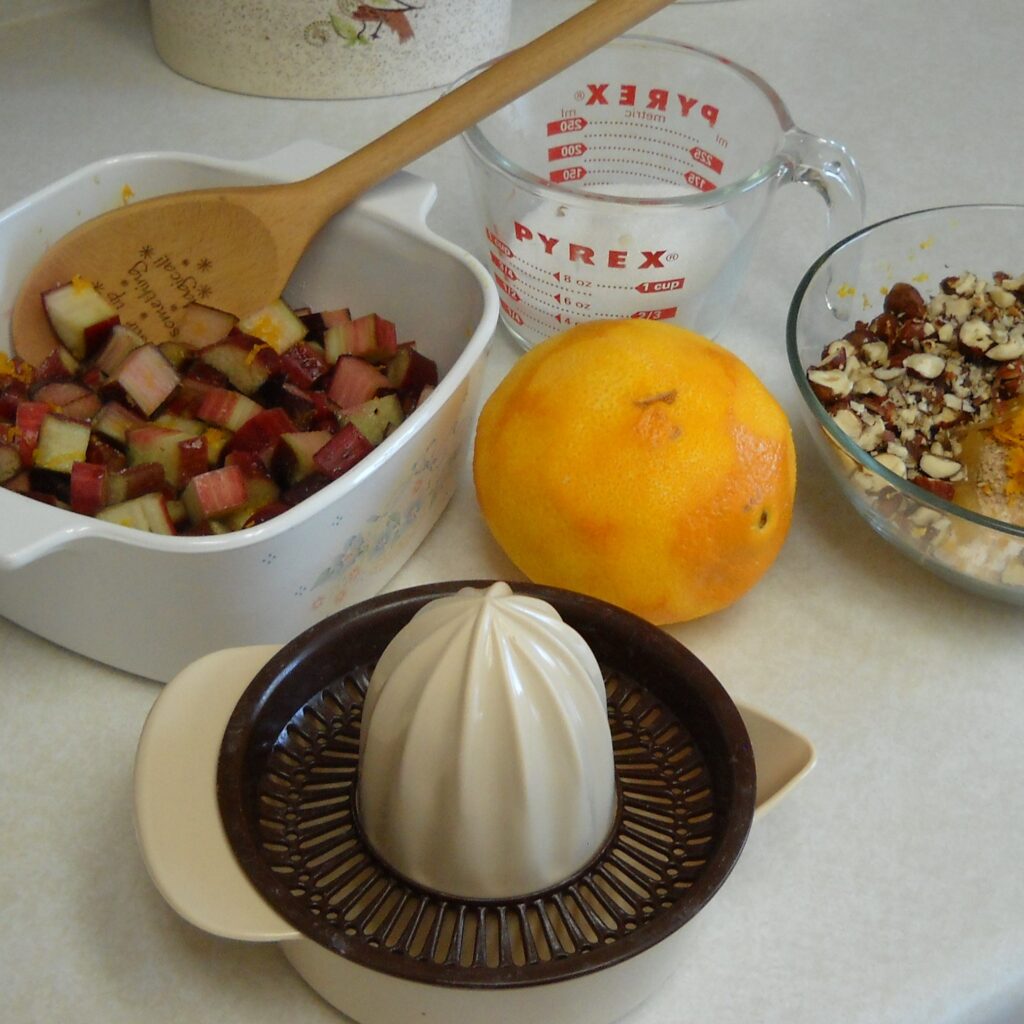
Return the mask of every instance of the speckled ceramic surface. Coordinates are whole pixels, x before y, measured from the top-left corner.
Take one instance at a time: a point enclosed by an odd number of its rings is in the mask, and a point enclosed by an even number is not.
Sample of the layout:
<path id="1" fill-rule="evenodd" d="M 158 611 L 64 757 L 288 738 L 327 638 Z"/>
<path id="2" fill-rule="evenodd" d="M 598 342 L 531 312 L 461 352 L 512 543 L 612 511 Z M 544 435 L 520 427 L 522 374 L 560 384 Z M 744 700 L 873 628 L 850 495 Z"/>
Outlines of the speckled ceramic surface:
<path id="1" fill-rule="evenodd" d="M 173 70 L 200 83 L 238 92 L 266 96 L 298 98 L 358 98 L 403 93 L 447 84 L 469 69 L 504 52 L 508 41 L 511 0 L 348 0 L 209 0 L 200 4 L 182 0 L 151 0 L 152 31 L 158 53 Z"/>

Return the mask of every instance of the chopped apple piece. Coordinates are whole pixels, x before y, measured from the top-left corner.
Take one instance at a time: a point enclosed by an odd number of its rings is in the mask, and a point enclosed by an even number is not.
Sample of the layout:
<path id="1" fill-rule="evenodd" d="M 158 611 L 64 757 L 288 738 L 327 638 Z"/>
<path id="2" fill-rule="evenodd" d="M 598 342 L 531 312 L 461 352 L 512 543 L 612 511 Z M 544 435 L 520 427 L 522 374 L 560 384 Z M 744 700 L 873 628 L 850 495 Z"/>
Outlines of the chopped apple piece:
<path id="1" fill-rule="evenodd" d="M 277 502 L 279 498 L 280 492 L 278 485 L 269 477 L 265 475 L 245 475 L 246 499 L 242 506 L 227 515 L 224 521 L 233 530 L 238 530 L 244 528 L 254 516 L 267 506 Z"/>
<path id="2" fill-rule="evenodd" d="M 87 332 L 92 336 L 90 340 L 94 349 L 99 344 L 104 324 L 108 329 L 118 321 L 117 313 L 113 306 L 103 298 L 90 282 L 76 276 L 70 282 L 45 292 L 42 297 L 45 311 L 50 323 L 61 342 L 78 359 L 83 359 L 92 351 L 87 340 Z"/>
<path id="3" fill-rule="evenodd" d="M 436 363 L 419 352 L 411 342 L 399 346 L 392 360 L 387 365 L 387 375 L 390 385 L 399 392 L 406 414 L 417 405 L 425 388 L 437 386 L 439 377 Z"/>
<path id="4" fill-rule="evenodd" d="M 348 418 L 374 446 L 380 444 L 387 435 L 403 422 L 405 418 L 399 398 L 395 393 L 389 394 L 368 400 L 348 413 Z"/>
<path id="5" fill-rule="evenodd" d="M 5 484 L 16 476 L 22 469 L 20 454 L 16 444 L 5 441 L 0 441 L 0 484 Z"/>
<path id="6" fill-rule="evenodd" d="M 91 433 L 89 424 L 72 420 L 51 413 L 44 416 L 40 425 L 38 440 L 33 453 L 33 466 L 61 473 L 70 473 L 73 463 L 80 461 L 85 462 Z"/>
<path id="7" fill-rule="evenodd" d="M 238 322 L 237 317 L 228 312 L 193 301 L 183 309 L 175 339 L 196 349 L 201 349 L 220 341 L 229 335 Z"/>
<path id="8" fill-rule="evenodd" d="M 306 327 L 302 321 L 283 300 L 279 299 L 238 320 L 238 331 L 258 338 L 269 345 L 278 353 L 282 353 L 306 336 Z"/>
<path id="9" fill-rule="evenodd" d="M 333 436 L 330 431 L 322 430 L 281 433 L 270 465 L 274 476 L 286 486 L 292 486 L 316 470 L 314 456 Z"/>
<path id="10" fill-rule="evenodd" d="M 237 465 L 229 465 L 200 474 L 191 479 L 181 495 L 192 524 L 197 524 L 222 518 L 244 505 L 247 499 L 244 473 Z"/>
<path id="11" fill-rule="evenodd" d="M 199 356 L 201 361 L 222 373 L 232 387 L 247 395 L 254 395 L 273 375 L 281 373 L 280 356 L 268 343 L 257 338 L 236 331 L 223 340 L 203 349 Z"/>
<path id="12" fill-rule="evenodd" d="M 117 401 L 111 401 L 104 404 L 93 418 L 92 425 L 94 431 L 119 444 L 125 444 L 127 431 L 144 425 L 147 421 L 136 413 Z"/>
<path id="13" fill-rule="evenodd" d="M 157 348 L 149 344 L 135 349 L 126 357 L 117 370 L 116 379 L 126 393 L 147 417 L 161 406 L 178 386 L 180 377 Z"/>
<path id="14" fill-rule="evenodd" d="M 127 432 L 127 443 L 129 464 L 157 463 L 162 466 L 166 481 L 179 492 L 192 477 L 208 470 L 207 447 L 205 438 L 169 428 L 153 425 L 147 425 Z"/>
<path id="15" fill-rule="evenodd" d="M 153 533 L 172 535 L 177 532 L 168 510 L 167 503 L 163 495 L 158 493 L 147 493 L 145 495 L 112 505 L 100 510 L 96 515 L 98 519 Z"/>

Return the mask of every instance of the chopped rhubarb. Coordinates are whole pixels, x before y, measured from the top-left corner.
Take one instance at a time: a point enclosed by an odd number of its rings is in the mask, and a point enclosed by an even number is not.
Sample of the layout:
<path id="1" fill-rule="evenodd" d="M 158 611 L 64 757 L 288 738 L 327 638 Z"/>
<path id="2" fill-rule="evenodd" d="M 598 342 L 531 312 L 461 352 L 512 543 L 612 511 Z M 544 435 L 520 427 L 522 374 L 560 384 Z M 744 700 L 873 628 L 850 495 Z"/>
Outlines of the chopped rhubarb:
<path id="1" fill-rule="evenodd" d="M 183 310 L 175 338 L 193 348 L 202 349 L 223 339 L 230 333 L 237 323 L 237 318 L 231 313 L 193 301 Z"/>
<path id="2" fill-rule="evenodd" d="M 145 340 L 136 333 L 123 325 L 118 325 L 112 329 L 105 344 L 95 357 L 92 364 L 108 377 L 114 377 L 118 369 L 125 359 L 131 352 L 145 344 Z"/>
<path id="3" fill-rule="evenodd" d="M 15 422 L 15 434 L 21 457 L 22 463 L 27 466 L 33 464 L 33 454 L 38 442 L 40 429 L 43 419 L 51 413 L 49 407 L 45 402 L 23 401 L 17 406 Z"/>
<path id="4" fill-rule="evenodd" d="M 25 382 L 13 379 L 9 379 L 0 386 L 0 421 L 11 423 L 15 418 L 18 406 L 29 399 L 29 385 Z"/>
<path id="5" fill-rule="evenodd" d="M 437 381 L 437 367 L 408 344 L 398 345 L 395 324 L 372 312 L 354 319 L 346 307 L 319 312 L 277 300 L 243 319 L 197 302 L 184 309 L 170 338 L 150 344 L 124 324 L 94 286 L 78 277 L 42 297 L 60 342 L 35 366 L 0 352 L 0 486 L 39 501 L 143 529 L 194 535 L 226 533 L 265 521 L 306 498 L 359 462 L 401 422 Z"/>
<path id="6" fill-rule="evenodd" d="M 192 478 L 183 492 L 182 497 L 192 523 L 200 523 L 224 517 L 243 506 L 247 499 L 247 493 L 244 474 L 237 466 L 231 465 L 208 471 Z"/>
<path id="7" fill-rule="evenodd" d="M 127 456 L 118 448 L 99 437 L 94 430 L 89 445 L 86 458 L 86 462 L 105 466 L 113 470 L 119 470 L 127 467 Z"/>
<path id="8" fill-rule="evenodd" d="M 87 423 L 70 420 L 56 414 L 50 413 L 43 417 L 39 430 L 38 440 L 33 453 L 33 465 L 43 469 L 50 470 L 60 473 L 70 473 L 73 463 L 86 460 L 91 431 Z"/>
<path id="9" fill-rule="evenodd" d="M 318 470 L 334 480 L 355 465 L 373 450 L 373 445 L 353 424 L 348 423 L 312 456 L 314 463 Z"/>
<path id="10" fill-rule="evenodd" d="M 329 362 L 335 362 L 341 355 L 353 355 L 375 362 L 383 362 L 391 358 L 397 350 L 397 335 L 394 323 L 372 313 L 350 321 L 341 321 L 329 327 L 324 336 L 324 348 Z"/>
<path id="11" fill-rule="evenodd" d="M 149 416 L 169 397 L 179 384 L 179 376 L 158 349 L 151 345 L 145 345 L 131 352 L 120 365 L 117 371 L 116 378 L 127 394 L 145 415 Z"/>
<path id="12" fill-rule="evenodd" d="M 65 381 L 74 379 L 79 369 L 79 361 L 64 346 L 56 346 L 44 359 L 34 373 L 36 383 L 41 383 L 49 381 Z"/>
<path id="13" fill-rule="evenodd" d="M 28 471 L 31 492 L 35 495 L 44 495 L 52 499 L 57 503 L 66 506 L 70 505 L 70 473 L 32 466 Z"/>
<path id="14" fill-rule="evenodd" d="M 105 504 L 112 505 L 149 493 L 163 492 L 166 482 L 163 467 L 157 463 L 146 463 L 127 467 L 122 470 L 108 472 L 105 483 L 106 489 Z"/>
<path id="15" fill-rule="evenodd" d="M 106 496 L 105 482 L 108 471 L 106 465 L 89 462 L 77 462 L 71 467 L 70 478 L 70 504 L 73 511 L 86 515 L 94 516 L 104 507 Z"/>
<path id="16" fill-rule="evenodd" d="M 329 365 L 322 349 L 306 342 L 298 342 L 286 351 L 280 358 L 280 366 L 289 381 L 300 388 L 308 390 L 317 384 L 329 370 Z"/>
<path id="17" fill-rule="evenodd" d="M 230 443 L 231 452 L 246 451 L 254 454 L 268 462 L 279 437 L 284 433 L 296 431 L 295 425 L 282 409 L 276 407 L 261 411 L 246 421 L 235 433 Z"/>
<path id="18" fill-rule="evenodd" d="M 197 418 L 209 424 L 226 428 L 232 431 L 237 431 L 250 419 L 262 411 L 262 406 L 246 396 L 236 392 L 220 388 L 211 388 L 203 397 L 196 411 Z"/>
<path id="19" fill-rule="evenodd" d="M 96 335 L 105 329 L 108 330 L 117 319 L 116 310 L 99 293 L 91 283 L 79 277 L 75 277 L 69 282 L 44 293 L 42 299 L 47 316 L 57 336 L 67 349 L 78 359 L 84 359 L 89 353 L 86 337 L 87 330 L 91 333 L 94 347 L 100 339 Z"/>
<path id="20" fill-rule="evenodd" d="M 101 401 L 98 395 L 91 389 L 81 384 L 70 381 L 52 381 L 34 389 L 33 400 L 47 403 L 52 410 L 72 419 L 89 422 L 101 408 Z"/>
<path id="21" fill-rule="evenodd" d="M 277 353 L 282 353 L 306 336 L 306 327 L 302 321 L 283 300 L 279 299 L 238 320 L 238 330 L 261 340 L 272 347 Z"/>
<path id="22" fill-rule="evenodd" d="M 336 363 L 328 389 L 328 396 L 345 412 L 358 406 L 376 396 L 378 391 L 391 387 L 387 378 L 382 372 L 360 358 L 352 356 L 341 356 Z"/>

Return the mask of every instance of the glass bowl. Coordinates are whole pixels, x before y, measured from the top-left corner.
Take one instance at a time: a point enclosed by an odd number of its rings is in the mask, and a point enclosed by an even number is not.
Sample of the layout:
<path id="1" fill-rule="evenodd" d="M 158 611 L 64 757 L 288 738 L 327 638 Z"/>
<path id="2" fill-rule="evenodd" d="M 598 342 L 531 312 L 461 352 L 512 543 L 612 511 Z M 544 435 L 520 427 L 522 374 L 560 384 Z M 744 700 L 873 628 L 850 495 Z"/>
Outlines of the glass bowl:
<path id="1" fill-rule="evenodd" d="M 864 228 L 825 252 L 806 273 L 792 300 L 787 323 L 787 352 L 810 433 L 844 495 L 873 529 L 907 556 L 947 580 L 982 595 L 1024 605 L 1024 528 L 959 505 L 902 477 L 862 449 L 831 416 L 808 382 L 807 369 L 821 363 L 825 347 L 883 311 L 884 297 L 896 282 L 911 282 L 926 300 L 939 292 L 942 279 L 971 272 L 990 281 L 997 271 L 1014 276 L 1024 273 L 1024 205 L 956 205 L 908 213 Z"/>

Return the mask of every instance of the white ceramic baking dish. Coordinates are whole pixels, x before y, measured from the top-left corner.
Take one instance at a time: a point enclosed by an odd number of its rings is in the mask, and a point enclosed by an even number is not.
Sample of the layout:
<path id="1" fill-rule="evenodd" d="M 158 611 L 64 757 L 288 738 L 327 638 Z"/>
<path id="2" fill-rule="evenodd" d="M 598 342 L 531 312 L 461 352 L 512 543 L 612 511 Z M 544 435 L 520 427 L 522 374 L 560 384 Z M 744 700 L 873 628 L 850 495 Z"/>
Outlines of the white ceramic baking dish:
<path id="1" fill-rule="evenodd" d="M 434 184 L 401 172 L 326 225 L 302 260 L 285 295 L 291 303 L 319 308 L 350 306 L 354 312 L 377 312 L 396 322 L 402 340 L 415 339 L 423 352 L 438 361 L 441 381 L 420 409 L 363 462 L 329 486 L 266 524 L 233 534 L 204 537 L 156 536 L 50 507 L 0 488 L 0 615 L 56 643 L 119 668 L 164 682 L 202 654 L 226 647 L 285 640 L 331 612 L 374 594 L 397 572 L 430 530 L 451 496 L 477 408 L 483 359 L 498 316 L 495 285 L 472 256 L 428 230 L 425 218 L 437 194 Z M 344 155 L 320 144 L 304 142 L 252 162 L 234 162 L 181 153 L 128 154 L 87 166 L 0 213 L 0 350 L 11 352 L 10 311 L 23 274 L 53 241 L 81 222 L 122 203 L 128 188 L 136 198 L 218 184 L 293 180 L 313 173 Z"/>

